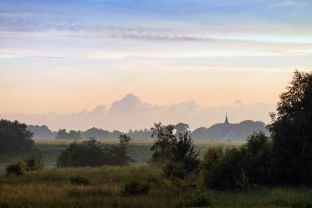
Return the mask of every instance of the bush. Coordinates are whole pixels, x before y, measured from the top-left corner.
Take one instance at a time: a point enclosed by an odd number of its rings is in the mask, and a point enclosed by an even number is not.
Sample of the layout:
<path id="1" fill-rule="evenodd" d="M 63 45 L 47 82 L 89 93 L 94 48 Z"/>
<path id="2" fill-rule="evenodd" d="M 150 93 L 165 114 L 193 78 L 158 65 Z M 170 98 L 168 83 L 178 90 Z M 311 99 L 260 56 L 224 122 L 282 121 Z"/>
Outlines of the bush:
<path id="1" fill-rule="evenodd" d="M 20 176 L 24 174 L 25 173 L 25 169 L 23 165 L 23 163 L 19 162 L 14 162 L 16 163 L 9 164 L 6 168 L 6 173 L 7 177 L 9 175 L 15 175 Z"/>
<path id="2" fill-rule="evenodd" d="M 130 181 L 123 186 L 122 191 L 121 191 L 123 195 L 145 195 L 149 193 L 150 189 L 150 185 L 148 183 L 144 183 L 136 180 L 131 180 L 133 181 Z"/>
<path id="3" fill-rule="evenodd" d="M 175 180 L 177 178 L 182 179 L 186 177 L 187 173 L 187 171 L 186 171 L 183 163 L 179 162 L 171 162 L 171 161 L 167 163 L 163 166 L 163 171 L 165 176 L 171 180 Z"/>
<path id="4" fill-rule="evenodd" d="M 255 185 L 264 185 L 272 183 L 272 176 L 271 172 L 272 166 L 271 167 L 272 153 L 272 144 L 270 138 L 266 136 L 263 132 L 256 132 L 250 136 L 247 141 L 246 145 L 242 146 L 240 151 L 244 154 L 244 158 L 242 162 L 243 168 L 247 178 L 250 184 Z"/>
<path id="5" fill-rule="evenodd" d="M 234 189 L 243 188 L 247 185 L 247 181 L 244 171 L 242 167 L 242 161 L 245 155 L 237 148 L 232 148 L 225 151 L 223 158 L 215 165 L 209 169 L 205 172 L 204 181 L 205 187 L 219 190 Z"/>
<path id="6" fill-rule="evenodd" d="M 206 152 L 204 155 L 203 160 L 201 162 L 201 169 L 206 170 L 208 170 L 212 168 L 221 160 L 224 155 L 224 154 L 221 148 L 220 147 L 218 148 L 214 147 L 210 147 Z"/>
<path id="7" fill-rule="evenodd" d="M 154 152 L 152 156 L 152 160 L 154 163 L 162 165 L 165 176 L 174 181 L 176 178 L 183 179 L 188 175 L 189 175 L 197 170 L 199 165 L 198 152 L 195 151 L 194 148 L 193 140 L 191 139 L 190 132 L 186 130 L 179 133 L 177 137 L 173 132 L 174 128 L 175 127 L 171 125 L 165 126 L 160 123 L 155 123 L 152 129 L 152 138 L 156 139 L 151 149 Z M 187 125 L 182 125 L 185 127 Z"/>
<path id="8" fill-rule="evenodd" d="M 81 176 L 73 176 L 69 178 L 70 183 L 73 185 L 89 185 L 91 183 L 90 180 Z"/>
<path id="9" fill-rule="evenodd" d="M 216 149 L 209 149 L 205 155 L 202 163 L 202 167 L 204 174 L 204 183 L 206 188 L 221 189 L 219 190 L 230 189 L 242 189 L 246 188 L 250 185 L 262 185 L 270 183 L 271 175 L 271 168 L 270 164 L 271 158 L 271 140 L 261 132 L 256 132 L 248 138 L 247 143 L 239 148 L 233 148 L 227 149 L 224 153 L 220 150 Z"/>
<path id="10" fill-rule="evenodd" d="M 182 202 L 178 203 L 176 206 L 176 208 L 196 207 L 205 207 L 210 206 L 210 200 L 207 194 L 199 193 L 182 200 Z"/>
<path id="11" fill-rule="evenodd" d="M 32 156 L 27 157 L 22 161 L 24 164 L 25 170 L 27 171 L 31 171 L 38 170 L 42 169 L 43 166 L 40 158 L 36 156 L 32 155 Z"/>
<path id="12" fill-rule="evenodd" d="M 128 156 L 127 151 L 127 146 L 130 139 L 127 137 L 125 142 L 124 135 L 120 140 L 120 145 L 114 145 L 110 146 L 102 144 L 93 138 L 91 138 L 87 141 L 84 141 L 80 143 L 75 142 L 71 143 L 67 149 L 63 150 L 57 159 L 57 167 L 80 167 L 87 166 L 94 167 L 106 165 L 128 165 L 129 161 L 133 160 Z"/>

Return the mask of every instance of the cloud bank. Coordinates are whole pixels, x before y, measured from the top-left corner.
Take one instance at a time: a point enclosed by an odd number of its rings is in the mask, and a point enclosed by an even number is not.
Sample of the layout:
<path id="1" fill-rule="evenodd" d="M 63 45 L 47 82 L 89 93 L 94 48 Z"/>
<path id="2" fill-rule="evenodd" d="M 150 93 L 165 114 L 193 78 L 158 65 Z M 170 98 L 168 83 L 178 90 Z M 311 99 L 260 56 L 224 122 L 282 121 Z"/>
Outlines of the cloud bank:
<path id="1" fill-rule="evenodd" d="M 111 130 L 117 129 L 122 130 L 150 128 L 154 122 L 162 122 L 168 124 L 174 124 L 180 122 L 184 122 L 190 124 L 191 129 L 202 127 L 208 127 L 215 123 L 222 123 L 227 113 L 231 123 L 237 123 L 244 120 L 251 120 L 269 122 L 269 112 L 274 111 L 274 106 L 269 104 L 253 104 L 245 105 L 239 100 L 235 101 L 232 106 L 219 106 L 201 107 L 192 101 L 169 106 L 156 106 L 143 102 L 133 94 L 128 94 L 120 100 L 113 102 L 111 107 L 99 106 L 89 111 L 85 110 L 77 113 L 63 114 L 56 114 L 52 113 L 44 115 L 34 114 L 22 114 L 18 113 L 4 114 L 0 115 L 3 118 L 14 120 L 16 119 L 28 124 L 45 125 L 54 130 L 61 128 L 84 130 L 93 127 L 101 128 Z"/>

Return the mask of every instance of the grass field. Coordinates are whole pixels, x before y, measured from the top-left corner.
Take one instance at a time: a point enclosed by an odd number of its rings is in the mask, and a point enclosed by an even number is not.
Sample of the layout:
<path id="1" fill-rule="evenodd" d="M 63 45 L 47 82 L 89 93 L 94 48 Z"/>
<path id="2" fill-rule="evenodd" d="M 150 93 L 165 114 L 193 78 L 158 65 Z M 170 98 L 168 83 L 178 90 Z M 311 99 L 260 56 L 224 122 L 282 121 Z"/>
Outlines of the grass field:
<path id="1" fill-rule="evenodd" d="M 3 171 L 0 175 L 0 208 L 23 207 L 35 208 L 43 207 L 64 208 L 101 207 L 119 207 L 138 208 L 163 207 L 167 208 L 174 207 L 190 195 L 196 193 L 197 189 L 195 186 L 190 186 L 194 180 L 190 179 L 187 183 L 174 184 L 165 179 L 160 168 L 143 165 L 134 165 L 126 167 L 112 167 L 61 169 L 51 168 L 29 173 L 23 176 L 5 176 Z M 257 188 L 257 189 L 241 192 L 226 192 L 206 191 L 211 207 L 269 207 L 274 208 L 281 207 L 288 207 L 305 208 L 312 207 L 312 189 L 302 188 Z M 125 196 L 121 194 L 121 189 L 124 183 L 132 179 L 136 179 L 147 182 L 151 185 L 151 191 L 147 195 L 141 196 Z M 71 185 L 68 177 L 80 175 L 92 181 L 90 185 Z"/>
<path id="2" fill-rule="evenodd" d="M 50 168 L 55 166 L 57 158 L 61 151 L 67 147 L 74 140 L 37 140 L 36 145 L 40 150 L 42 154 L 43 163 L 46 168 Z M 148 161 L 152 154 L 150 150 L 153 140 L 149 139 L 150 140 L 133 140 L 129 146 L 129 155 L 139 164 L 144 164 Z M 202 156 L 208 147 L 215 146 L 219 146 L 224 148 L 228 147 L 241 145 L 243 142 L 218 141 L 217 141 L 196 141 L 195 144 L 196 150 L 200 152 L 200 156 Z M 111 145 L 119 143 L 115 140 L 102 140 L 103 143 Z"/>
<path id="3" fill-rule="evenodd" d="M 150 148 L 152 144 L 152 140 L 145 140 L 135 141 L 130 145 L 129 154 L 138 162 L 125 167 L 109 166 L 94 168 L 55 168 L 56 159 L 60 152 L 69 145 L 71 141 L 45 141 L 41 140 L 36 142 L 37 147 L 41 150 L 45 167 L 41 171 L 28 172 L 22 176 L 6 176 L 4 170 L 5 164 L 0 164 L 0 208 L 65 208 L 103 207 L 140 208 L 152 208 L 154 207 L 175 208 L 182 207 L 177 205 L 202 191 L 201 181 L 199 176 L 193 176 L 183 181 L 171 182 L 163 176 L 161 168 L 148 165 L 147 162 L 151 155 Z M 205 191 L 204 193 L 208 198 L 211 207 L 238 207 L 252 207 L 259 208 L 263 207 L 278 208 L 286 207 L 303 208 L 307 208 L 312 207 L 312 188 L 262 187 L 258 187 L 244 191 L 221 192 L 215 191 Z M 132 180 L 138 180 L 150 185 L 151 191 L 146 195 L 135 196 L 123 195 L 121 191 L 124 184 Z M 209 141 L 207 142 L 195 142 L 196 148 L 202 155 L 208 147 L 215 146 L 219 146 L 223 148 L 241 145 L 243 142 L 227 142 Z M 75 176 L 80 176 L 90 181 L 89 185 L 75 185 L 71 184 L 69 178 Z M 112 145 L 117 141 L 108 140 L 102 142 Z"/>

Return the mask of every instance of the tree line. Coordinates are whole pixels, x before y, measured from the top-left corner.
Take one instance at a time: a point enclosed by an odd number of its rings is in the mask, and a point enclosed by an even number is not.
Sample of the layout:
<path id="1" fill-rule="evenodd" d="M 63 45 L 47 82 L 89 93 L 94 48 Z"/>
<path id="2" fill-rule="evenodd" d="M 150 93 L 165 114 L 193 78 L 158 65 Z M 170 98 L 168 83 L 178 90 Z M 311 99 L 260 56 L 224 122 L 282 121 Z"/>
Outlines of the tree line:
<path id="1" fill-rule="evenodd" d="M 259 121 L 246 120 L 236 124 L 228 124 L 226 128 L 223 123 L 215 124 L 208 128 L 206 127 L 201 127 L 197 128 L 191 132 L 192 138 L 198 140 L 210 139 L 221 140 L 236 140 L 245 139 L 251 134 L 255 131 L 262 130 L 267 136 L 269 133 L 264 123 Z M 33 138 L 36 139 L 87 139 L 91 137 L 98 139 L 118 139 L 120 134 L 125 133 L 120 131 L 116 130 L 110 131 L 103 129 L 93 127 L 84 131 L 76 130 L 72 130 L 60 129 L 54 132 L 50 130 L 47 126 L 29 125 L 26 128 L 34 133 Z M 152 132 L 150 129 L 130 130 L 128 132 L 124 132 L 129 136 L 134 139 L 144 139 L 151 138 Z M 175 126 L 176 131 L 179 131 L 188 129 L 189 125 L 183 122 L 179 122 L 173 126 Z"/>

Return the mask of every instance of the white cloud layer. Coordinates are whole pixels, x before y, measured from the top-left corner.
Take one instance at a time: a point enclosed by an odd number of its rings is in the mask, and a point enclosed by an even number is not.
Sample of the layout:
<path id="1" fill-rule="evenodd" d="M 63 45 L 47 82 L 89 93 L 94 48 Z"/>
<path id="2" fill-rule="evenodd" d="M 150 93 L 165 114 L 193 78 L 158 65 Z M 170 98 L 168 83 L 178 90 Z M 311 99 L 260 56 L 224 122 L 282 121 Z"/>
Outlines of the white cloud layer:
<path id="1" fill-rule="evenodd" d="M 29 124 L 46 125 L 55 130 L 62 128 L 84 130 L 93 127 L 102 128 L 110 130 L 124 130 L 150 128 L 154 122 L 162 122 L 167 124 L 172 123 L 185 122 L 190 124 L 191 130 L 200 127 L 208 127 L 215 123 L 222 123 L 224 120 L 226 112 L 227 113 L 231 123 L 237 123 L 244 120 L 251 120 L 269 122 L 269 112 L 274 112 L 274 106 L 269 104 L 243 104 L 241 100 L 235 102 L 230 106 L 217 106 L 201 107 L 193 101 L 167 106 L 155 106 L 141 101 L 135 96 L 130 94 L 120 100 L 114 102 L 110 108 L 106 108 L 105 106 L 96 106 L 93 110 L 87 111 L 85 110 L 78 113 L 62 114 L 57 114 L 53 113 L 47 114 L 24 114 L 20 113 L 2 114 L 1 117 L 13 120 L 16 119 Z"/>

